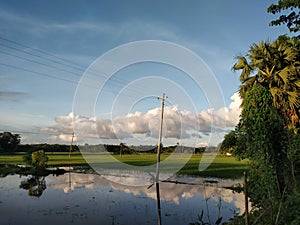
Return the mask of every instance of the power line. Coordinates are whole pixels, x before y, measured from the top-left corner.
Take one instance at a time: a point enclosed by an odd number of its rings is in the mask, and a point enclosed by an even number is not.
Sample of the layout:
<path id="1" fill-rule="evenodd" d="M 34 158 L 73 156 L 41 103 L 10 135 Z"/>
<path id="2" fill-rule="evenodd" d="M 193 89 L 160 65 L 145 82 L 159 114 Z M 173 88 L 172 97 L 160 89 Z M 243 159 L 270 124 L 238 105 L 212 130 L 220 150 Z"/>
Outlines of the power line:
<path id="1" fill-rule="evenodd" d="M 28 69 L 25 68 L 12 65 L 0 62 L 0 66 L 1 65 L 12 68 L 23 71 L 35 74 L 40 76 L 44 76 L 50 78 L 59 80 L 71 83 L 78 85 L 78 83 L 77 81 L 69 80 L 67 79 L 54 76 L 44 73 L 42 73 Z M 110 90 L 102 89 L 101 91 L 108 93 L 117 94 L 119 93 Z M 98 87 L 92 86 L 85 84 L 80 84 L 89 88 L 98 89 Z M 134 98 L 137 96 L 126 94 L 122 94 L 122 96 L 132 97 Z M 149 101 L 153 101 L 153 102 L 155 101 L 151 100 Z"/>
<path id="2" fill-rule="evenodd" d="M 39 49 L 33 48 L 29 46 L 22 44 L 12 40 L 10 40 L 6 38 L 0 36 L 0 40 L 1 39 L 3 40 L 14 44 L 20 46 L 30 49 L 34 51 L 36 51 L 46 55 L 48 55 L 57 59 L 67 62 L 71 63 L 71 64 L 85 68 L 85 66 L 78 64 L 64 58 L 57 56 L 53 54 Z M 49 60 L 51 60 L 50 58 Z M 80 70 L 82 70 L 81 68 Z"/>
<path id="3" fill-rule="evenodd" d="M 14 57 L 30 62 L 50 68 L 64 71 L 73 74 L 71 75 L 81 76 L 81 74 L 75 73 L 71 71 L 60 68 L 50 65 L 34 60 L 30 59 L 20 56 L 7 52 L 0 50 L 0 53 Z M 16 69 L 20 69 L 22 68 L 18 67 L 10 65 L 10 68 L 11 67 L 18 68 Z M 25 71 L 30 72 L 34 73 L 32 72 L 34 71 L 26 69 L 22 69 L 23 70 L 27 70 Z M 121 81 L 116 80 L 117 82 L 122 83 Z M 41 75 L 41 73 L 37 72 L 33 72 L 36 73 L 37 73 Z M 87 78 L 92 80 L 94 80 L 90 78 L 88 76 Z M 115 92 L 109 91 L 108 92 L 114 93 Z M 55 78 L 52 76 L 47 76 L 50 77 Z M 66 82 L 66 79 L 62 79 L 65 80 Z M 108 90 L 105 90 L 103 91 L 107 91 Z M 7 65 L 5 66 L 9 66 L 9 65 Z M 114 94 L 119 94 L 117 93 L 116 93 Z M 59 79 L 58 77 L 57 79 Z"/>
<path id="4" fill-rule="evenodd" d="M 74 67 L 64 63 L 62 63 L 56 60 L 53 60 L 49 58 L 29 52 L 23 49 L 20 49 L 0 43 L 0 46 L 3 46 L 10 49 L 27 54 L 27 55 L 36 57 L 41 58 L 45 60 L 47 60 L 63 66 L 69 67 L 76 70 L 80 71 L 81 73 L 76 73 L 72 71 L 61 68 L 51 65 L 46 64 L 38 61 L 17 55 L 7 52 L 2 51 L 0 50 L 1 53 L 4 54 L 8 55 L 21 59 L 31 62 L 41 65 L 51 68 L 67 72 L 77 76 L 82 76 L 82 74 L 85 70 L 77 67 Z M 42 51 L 45 55 L 47 53 L 43 51 Z M 39 49 L 32 49 L 36 51 Z M 54 56 L 52 53 L 51 56 Z M 2 38 L 0 37 L 0 39 L 4 39 Z M 14 43 L 17 43 L 15 42 L 11 41 Z M 61 59 L 63 58 L 57 57 Z M 29 48 L 31 47 L 26 46 Z M 97 75 L 99 75 L 98 72 Z M 7 40 L 6 38 L 5 40 Z M 95 72 L 94 74 L 96 74 Z M 91 79 L 90 77 L 89 79 Z"/>
<path id="5" fill-rule="evenodd" d="M 71 66 L 68 64 L 62 63 L 56 60 L 54 60 L 50 58 L 35 54 L 31 52 L 29 52 L 23 49 L 19 49 L 15 47 L 10 46 L 0 43 L 1 46 L 12 49 L 16 51 L 22 52 L 31 56 L 36 56 L 34 57 L 42 58 L 61 65 L 73 68 L 74 69 L 78 70 L 81 72 L 85 72 L 85 68 L 87 67 L 73 62 L 69 60 L 59 57 L 53 54 L 39 49 L 33 48 L 23 44 L 1 37 L 0 38 L 1 39 L 11 43 L 24 47 L 25 47 L 34 51 L 36 51 L 52 57 L 54 57 L 63 61 L 66 61 L 71 63 L 75 65 L 78 65 L 83 68 Z M 93 70 L 88 74 L 93 74 L 99 76 L 106 76 L 99 74 L 99 71 L 93 71 Z M 118 82 L 124 84 L 125 84 L 128 82 L 124 83 L 124 80 L 118 78 L 111 78 Z M 83 74 L 79 74 L 77 75 L 81 75 Z"/>
<path id="6" fill-rule="evenodd" d="M 41 58 L 45 60 L 47 60 L 60 65 L 66 66 L 72 68 L 76 70 L 83 71 L 83 70 L 77 67 L 72 66 L 58 61 L 56 60 L 50 59 L 52 58 L 45 57 L 41 55 L 35 54 L 31 52 L 29 52 L 23 49 L 19 49 L 15 47 L 10 46 L 0 43 L 0 45 L 6 48 L 14 50 L 20 52 L 24 53 L 28 55 L 38 57 L 36 58 Z"/>
<path id="7" fill-rule="evenodd" d="M 31 73 L 42 76 L 48 77 L 50 78 L 59 80 L 71 83 L 78 85 L 78 82 L 76 81 L 71 80 L 54 76 L 48 74 L 35 71 L 21 67 L 16 66 L 0 62 L 0 66 L 1 65 L 12 68 L 20 70 Z M 116 95 L 119 93 L 116 91 L 109 90 L 105 89 L 100 90 L 107 93 L 117 94 Z M 85 84 L 80 84 L 89 88 L 98 89 L 98 87 L 92 86 Z M 122 96 L 132 97 L 134 98 L 137 96 L 126 94 L 122 94 Z M 148 99 L 146 100 L 154 102 L 154 100 Z M 134 90 L 131 91 L 135 92 Z"/>
<path id="8" fill-rule="evenodd" d="M 81 76 L 81 74 L 75 73 L 71 71 L 63 69 L 64 68 L 59 68 L 54 66 L 43 63 L 32 59 L 30 59 L 20 56 L 7 52 L 5 52 L 1 50 L 0 49 L 0 53 L 15 57 L 26 61 L 34 63 L 50 68 L 59 70 L 64 71 L 77 76 Z"/>
<path id="9" fill-rule="evenodd" d="M 55 63 L 75 69 L 81 72 L 84 72 L 84 70 L 76 67 L 70 66 L 67 64 L 59 62 L 60 61 L 49 59 L 51 58 L 41 56 L 25 50 L 3 44 L 0 43 L 0 45 L 13 50 L 24 53 L 30 56 L 38 57 L 39 58 L 43 58 L 44 60 L 48 60 Z M 73 72 L 65 69 L 59 68 L 55 66 L 50 65 L 31 59 L 26 58 L 21 56 L 6 52 L 2 51 L 0 51 L 3 54 L 9 55 L 17 58 L 21 59 L 41 65 L 51 68 L 64 71 L 72 74 L 77 76 L 81 76 L 83 74 L 75 73 Z M 65 59 L 61 58 L 62 57 L 57 57 L 54 55 L 38 49 L 32 48 L 28 46 L 18 43 L 14 41 L 10 40 L 0 37 L 0 39 L 7 41 L 11 43 L 17 44 L 17 45 L 26 47 L 35 51 L 38 51 L 51 56 L 65 61 Z M 124 85 L 128 84 L 128 82 L 122 79 L 114 77 L 111 77 L 110 81 L 113 81 L 122 85 Z M 103 76 L 105 79 L 106 77 L 103 72 L 98 73 L 100 72 L 92 70 L 87 74 L 92 75 Z M 138 93 L 136 90 L 140 90 L 143 91 L 144 89 L 139 86 L 136 86 L 134 90 L 131 91 Z M 93 80 L 90 76 L 86 78 L 89 79 Z M 66 60 L 70 62 L 72 61 Z"/>
<path id="10" fill-rule="evenodd" d="M 24 47 L 43 54 L 53 57 L 62 61 L 68 62 L 69 64 L 63 63 L 59 61 L 51 59 L 52 58 L 42 56 L 42 55 L 29 52 L 23 49 L 21 49 L 0 43 L 0 45 L 12 50 L 24 53 L 30 56 L 38 57 L 51 62 L 74 69 L 81 72 L 85 70 L 78 67 L 71 66 L 70 63 L 77 66 L 85 67 L 81 65 L 47 52 L 39 49 L 34 48 L 0 36 L 0 39 L 18 46 Z M 30 62 L 50 68 L 63 71 L 77 76 L 81 76 L 81 74 L 62 68 L 48 64 L 32 59 L 27 58 L 23 56 L 18 55 L 0 50 L 1 53 L 7 55 Z M 76 84 L 79 82 L 43 73 L 17 66 L 4 63 L 0 63 L 2 65 L 16 69 L 51 78 Z M 129 81 L 114 77 L 110 77 L 111 84 L 107 83 L 107 85 L 115 85 L 119 84 L 123 85 L 127 85 Z M 128 90 L 137 94 L 143 94 L 144 88 L 140 86 L 136 86 L 135 89 L 128 89 Z M 88 74 L 106 77 L 103 72 L 99 72 L 91 70 Z M 103 91 L 114 94 L 118 94 L 118 92 L 110 90 L 106 90 L 104 87 Z M 84 84 L 80 84 L 82 85 L 98 89 L 98 87 L 96 87 Z M 125 96 L 132 97 L 137 97 L 132 95 L 126 94 L 122 94 Z M 91 76 L 86 78 L 93 80 Z"/>
<path id="11" fill-rule="evenodd" d="M 40 59 L 41 58 L 48 61 L 64 66 L 74 69 L 81 72 L 80 74 L 77 73 L 75 74 L 81 76 L 84 71 L 85 73 L 85 68 L 87 67 L 63 58 L 39 49 L 33 48 L 29 46 L 1 37 L 0 38 L 0 39 L 4 40 L 10 43 L 12 43 L 19 46 L 24 47 L 33 51 L 35 51 L 43 54 L 49 56 L 53 57 L 62 61 L 64 61 L 62 62 L 58 61 L 42 55 L 33 53 L 25 50 L 0 43 L 0 45 L 13 50 L 27 54 L 27 55 L 36 57 Z M 74 65 L 76 65 L 76 67 L 69 64 L 63 63 L 65 61 L 68 62 Z M 93 75 L 100 75 L 98 72 L 94 71 Z M 66 71 L 72 73 L 74 72 L 68 71 Z M 62 69 L 58 68 L 61 70 L 64 70 Z M 16 57 L 20 58 L 19 56 Z"/>
<path id="12" fill-rule="evenodd" d="M 20 70 L 27 72 L 28 72 L 42 76 L 45 76 L 51 78 L 60 80 L 76 84 L 78 84 L 78 82 L 71 80 L 66 79 L 54 76 L 43 73 L 42 73 L 28 69 L 12 65 L 0 62 L 0 66 L 1 65 L 12 68 Z"/>

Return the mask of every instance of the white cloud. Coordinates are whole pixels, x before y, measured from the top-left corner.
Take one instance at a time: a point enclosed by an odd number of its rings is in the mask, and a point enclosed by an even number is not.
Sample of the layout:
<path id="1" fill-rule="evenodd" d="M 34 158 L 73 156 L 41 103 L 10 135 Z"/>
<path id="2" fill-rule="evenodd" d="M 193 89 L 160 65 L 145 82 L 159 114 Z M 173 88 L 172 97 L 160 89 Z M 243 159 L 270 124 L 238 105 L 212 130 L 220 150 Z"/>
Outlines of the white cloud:
<path id="1" fill-rule="evenodd" d="M 240 119 L 241 109 L 240 105 L 241 107 L 242 100 L 239 95 L 239 93 L 235 93 L 231 98 L 232 101 L 230 105 L 229 104 L 229 109 L 231 113 L 230 112 L 231 117 L 227 119 L 230 123 L 231 121 L 230 125 L 236 125 Z"/>
<path id="2" fill-rule="evenodd" d="M 159 126 L 160 108 L 155 108 L 144 113 L 140 112 L 131 113 L 119 116 L 111 120 L 94 117 L 85 117 L 71 113 L 65 116 L 59 116 L 55 118 L 56 125 L 41 129 L 45 132 L 53 133 L 52 139 L 70 142 L 74 125 L 77 140 L 86 139 L 114 139 L 135 138 L 142 135 L 146 138 L 158 138 Z M 177 105 L 165 107 L 164 115 L 163 138 L 189 139 L 202 134 L 211 132 L 212 126 L 221 130 L 222 130 L 229 126 L 230 127 L 234 126 L 238 123 L 241 110 L 240 108 L 241 100 L 237 93 L 231 97 L 232 103 L 227 107 L 215 110 L 213 109 L 204 110 L 197 114 L 187 110 L 179 110 Z"/>

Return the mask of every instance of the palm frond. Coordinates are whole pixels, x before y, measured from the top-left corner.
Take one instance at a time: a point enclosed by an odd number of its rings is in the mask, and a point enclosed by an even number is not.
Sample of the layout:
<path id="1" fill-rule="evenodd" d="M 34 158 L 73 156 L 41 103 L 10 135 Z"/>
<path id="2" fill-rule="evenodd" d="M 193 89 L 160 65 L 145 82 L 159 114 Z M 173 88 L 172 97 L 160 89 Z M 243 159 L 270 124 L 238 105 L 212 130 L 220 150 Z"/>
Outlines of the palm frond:
<path id="1" fill-rule="evenodd" d="M 299 93 L 294 91 L 295 92 L 289 91 L 287 92 L 288 96 L 288 100 L 290 104 L 290 107 L 294 110 L 296 108 L 300 107 L 300 102 Z"/>
<path id="2" fill-rule="evenodd" d="M 248 63 L 247 59 L 245 57 L 241 56 L 239 57 L 237 57 L 237 62 L 232 68 L 232 70 L 236 71 L 237 70 L 242 70 L 240 77 L 240 81 L 242 82 L 250 76 L 252 69 L 250 65 Z"/>
<path id="3" fill-rule="evenodd" d="M 276 74 L 275 80 L 277 77 L 277 76 L 281 78 L 280 79 L 284 82 L 282 83 L 287 84 L 289 81 L 289 73 L 290 71 L 288 67 L 286 67 L 277 73 Z"/>
<path id="4" fill-rule="evenodd" d="M 264 71 L 260 69 L 258 69 L 259 73 L 260 74 L 261 74 L 266 77 L 269 78 L 273 76 L 273 73 L 275 66 L 274 64 L 271 69 L 271 71 L 268 66 L 266 67 L 265 71 Z"/>
<path id="5" fill-rule="evenodd" d="M 299 89 L 300 87 L 300 80 L 298 80 L 293 83 L 296 85 Z"/>

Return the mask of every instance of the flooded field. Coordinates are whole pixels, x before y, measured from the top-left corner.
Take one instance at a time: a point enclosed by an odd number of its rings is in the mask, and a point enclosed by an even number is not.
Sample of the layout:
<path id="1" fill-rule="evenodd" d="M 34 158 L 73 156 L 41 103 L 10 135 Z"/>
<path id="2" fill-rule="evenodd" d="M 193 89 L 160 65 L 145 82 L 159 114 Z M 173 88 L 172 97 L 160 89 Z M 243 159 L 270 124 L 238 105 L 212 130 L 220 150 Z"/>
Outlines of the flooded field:
<path id="1" fill-rule="evenodd" d="M 157 186 L 153 181 L 151 174 L 138 174 L 127 172 L 120 175 L 113 170 L 109 175 L 107 170 L 105 175 L 68 172 L 58 176 L 49 175 L 45 177 L 10 175 L 0 178 L 0 224 L 4 225 L 13 224 L 41 224 L 45 225 L 62 224 L 99 224 L 103 225 L 118 224 L 161 224 L 165 225 L 178 224 L 182 225 L 196 222 L 199 215 L 203 215 L 203 221 L 213 224 L 222 217 L 222 223 L 237 215 L 243 213 L 243 195 L 224 188 L 240 182 L 236 180 L 223 180 L 189 177 L 173 177 L 166 180 L 161 176 L 162 181 Z"/>

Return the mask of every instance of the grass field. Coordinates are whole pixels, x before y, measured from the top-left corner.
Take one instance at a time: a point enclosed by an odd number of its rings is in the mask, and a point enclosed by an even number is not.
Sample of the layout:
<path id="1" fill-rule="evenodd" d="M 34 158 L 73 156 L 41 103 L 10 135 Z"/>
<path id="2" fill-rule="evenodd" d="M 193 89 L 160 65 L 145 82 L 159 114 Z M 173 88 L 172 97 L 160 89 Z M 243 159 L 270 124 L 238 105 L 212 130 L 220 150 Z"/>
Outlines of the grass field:
<path id="1" fill-rule="evenodd" d="M 208 168 L 203 171 L 199 171 L 198 167 L 202 156 L 201 154 L 195 154 L 190 157 L 190 155 L 182 154 L 177 154 L 175 158 L 170 158 L 170 154 L 162 154 L 161 157 L 162 165 L 165 159 L 169 162 L 170 172 L 181 162 L 188 161 L 177 174 L 182 174 L 207 177 L 228 178 L 238 178 L 242 177 L 244 171 L 248 169 L 248 160 L 239 161 L 230 156 L 218 155 L 208 167 Z M 136 166 L 137 169 L 141 168 L 145 166 L 152 165 L 156 163 L 157 158 L 156 154 L 149 154 L 145 153 L 128 155 L 109 155 L 105 154 L 101 155 L 93 153 L 85 154 L 85 159 L 80 152 L 73 152 L 69 159 L 69 153 L 59 153 L 55 152 L 53 153 L 46 153 L 49 158 L 48 165 L 51 166 L 66 166 L 87 165 L 86 158 L 89 163 L 100 163 L 111 166 L 109 167 L 114 169 L 114 163 L 118 162 L 120 161 L 130 165 Z M 24 153 L 17 153 L 12 155 L 4 154 L 0 155 L 0 164 L 24 165 L 23 158 Z M 171 155 L 174 157 L 175 153 Z"/>

